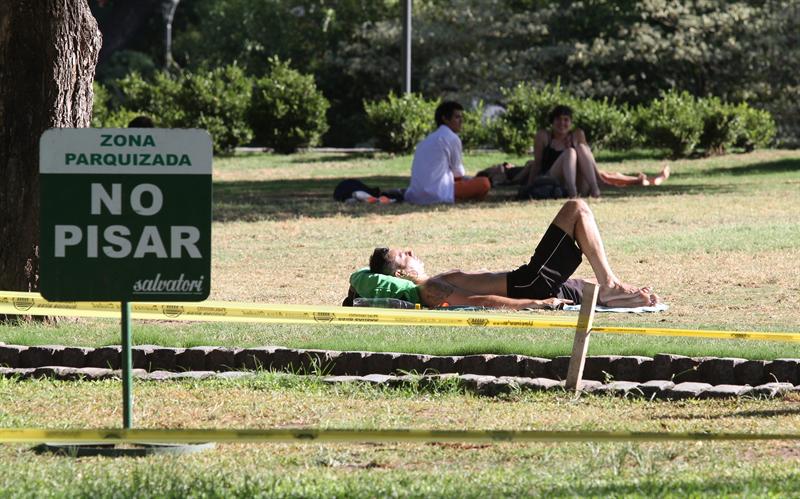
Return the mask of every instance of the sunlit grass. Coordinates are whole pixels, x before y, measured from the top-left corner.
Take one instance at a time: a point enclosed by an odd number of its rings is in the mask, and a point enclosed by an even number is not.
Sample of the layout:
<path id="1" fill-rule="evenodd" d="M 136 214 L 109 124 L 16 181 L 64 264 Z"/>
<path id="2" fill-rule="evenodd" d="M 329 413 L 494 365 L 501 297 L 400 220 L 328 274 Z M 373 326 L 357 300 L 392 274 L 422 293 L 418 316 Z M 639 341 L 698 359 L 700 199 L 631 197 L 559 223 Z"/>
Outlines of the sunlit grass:
<path id="1" fill-rule="evenodd" d="M 796 442 L 745 443 L 630 443 L 620 444 L 459 444 L 219 445 L 215 450 L 190 456 L 114 459 L 41 456 L 20 445 L 0 445 L 0 497 L 423 497 L 799 495 Z M 431 271 L 459 268 L 511 269 L 526 262 L 537 240 L 560 205 L 558 201 L 515 203 L 513 187 L 494 190 L 486 203 L 444 207 L 345 205 L 332 201 L 333 188 L 340 179 L 355 177 L 383 188 L 406 186 L 411 157 L 363 154 L 311 153 L 289 156 L 259 154 L 215 160 L 212 299 L 265 303 L 338 304 L 346 293 L 348 274 L 363 265 L 375 245 L 411 245 L 424 257 Z M 800 152 L 764 151 L 755 153 L 671 162 L 673 177 L 659 189 L 608 189 L 600 200 L 591 200 L 613 267 L 627 281 L 651 285 L 671 305 L 668 312 L 651 315 L 597 315 L 595 324 L 800 332 L 800 234 L 795 220 L 800 202 Z M 135 426 L 145 428 L 269 428 L 273 427 L 491 429 L 798 432 L 800 424 L 797 398 L 661 402 L 553 393 L 516 392 L 497 398 L 478 397 L 447 384 L 427 390 L 326 385 L 316 378 L 262 373 L 249 381 L 135 382 Z M 462 328 L 275 325 L 136 321 L 133 342 L 183 347 L 214 345 L 237 347 L 268 345 L 345 350 L 378 350 L 440 354 L 509 353 L 547 356 L 566 355 L 571 347 L 570 331 Z M 0 427 L 97 428 L 121 425 L 121 387 L 118 381 L 69 382 L 0 379 Z M 794 344 L 595 334 L 589 354 L 677 354 L 759 358 L 800 357 Z M 120 343 L 118 321 L 65 319 L 54 325 L 30 323 L 0 325 L 0 342 L 97 346 Z M 657 152 L 599 153 L 601 167 L 628 172 L 658 172 L 662 162 Z M 508 159 L 498 153 L 479 153 L 465 158 L 469 172 Z M 578 273 L 589 276 L 591 269 L 584 263 Z"/>
<path id="2" fill-rule="evenodd" d="M 744 443 L 680 442 L 649 443 L 634 442 L 617 444 L 567 443 L 517 444 L 223 444 L 200 454 L 129 459 L 85 458 L 77 459 L 35 454 L 22 445 L 0 446 L 0 461 L 8 465 L 0 476 L 0 496 L 237 496 L 325 496 L 370 497 L 387 495 L 453 497 L 502 494 L 511 496 L 548 495 L 790 495 L 798 492 L 798 461 L 793 442 Z M 592 430 L 704 432 L 794 432 L 800 428 L 796 399 L 660 402 L 589 396 L 576 399 L 565 393 L 515 392 L 498 399 L 475 396 L 447 384 L 427 389 L 384 389 L 361 385 L 327 386 L 316 379 L 266 373 L 249 380 L 160 383 L 137 383 L 134 421 L 139 428 L 263 428 L 286 427 L 363 428 Z M 0 380 L 0 427 L 98 428 L 119 426 L 119 382 L 69 382 Z"/>

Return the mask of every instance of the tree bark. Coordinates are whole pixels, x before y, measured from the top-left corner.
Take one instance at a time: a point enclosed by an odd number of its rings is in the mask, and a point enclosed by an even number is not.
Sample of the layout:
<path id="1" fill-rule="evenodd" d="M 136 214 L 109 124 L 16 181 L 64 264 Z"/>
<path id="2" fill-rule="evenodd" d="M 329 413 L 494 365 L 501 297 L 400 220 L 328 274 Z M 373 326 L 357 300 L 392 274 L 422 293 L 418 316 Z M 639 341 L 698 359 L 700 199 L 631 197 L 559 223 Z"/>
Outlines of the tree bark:
<path id="1" fill-rule="evenodd" d="M 90 123 L 93 95 L 92 84 L 102 37 L 86 0 L 0 0 L 0 180 L 0 291 L 33 291 L 38 289 L 39 194 L 39 138 L 46 129 L 62 127 L 87 127 Z"/>

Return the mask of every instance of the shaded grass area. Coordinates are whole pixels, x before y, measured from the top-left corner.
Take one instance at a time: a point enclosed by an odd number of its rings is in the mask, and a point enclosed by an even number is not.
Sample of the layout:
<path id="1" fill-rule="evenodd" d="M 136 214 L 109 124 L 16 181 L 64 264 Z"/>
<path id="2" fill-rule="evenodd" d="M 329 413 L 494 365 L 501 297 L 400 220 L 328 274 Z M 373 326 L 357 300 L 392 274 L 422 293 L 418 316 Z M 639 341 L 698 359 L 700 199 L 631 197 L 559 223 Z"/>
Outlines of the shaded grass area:
<path id="1" fill-rule="evenodd" d="M 0 462 L 14 462 L 0 474 L 1 496 L 118 497 L 197 497 L 326 496 L 364 497 L 391 496 L 436 497 L 603 495 L 795 495 L 800 489 L 798 454 L 793 442 L 735 443 L 688 442 L 628 443 L 455 444 L 222 444 L 208 452 L 184 456 L 155 456 L 135 459 L 69 458 L 35 454 L 24 445 L 0 445 Z M 793 432 L 800 430 L 800 411 L 796 410 L 797 399 L 658 402 L 587 396 L 576 399 L 562 393 L 515 392 L 501 398 L 479 397 L 444 383 L 425 390 L 410 388 L 391 390 L 360 385 L 325 386 L 317 378 L 265 373 L 248 380 L 135 384 L 135 423 L 139 428 L 263 428 L 286 427 L 459 429 L 614 430 L 696 432 L 718 431 Z M 0 427 L 94 428 L 119 426 L 119 382 L 69 382 L 0 380 Z"/>
<path id="2" fill-rule="evenodd" d="M 299 217 L 324 218 L 341 214 L 349 216 L 360 217 L 375 213 L 375 207 L 362 205 L 350 206 L 333 202 L 332 195 L 336 184 L 348 178 L 359 178 L 369 185 L 383 189 L 407 187 L 411 156 L 387 156 L 383 154 L 343 153 L 321 153 L 287 156 L 258 154 L 220 160 L 215 172 L 217 180 L 214 186 L 214 220 L 221 222 L 295 219 Z M 752 155 L 730 155 L 722 157 L 699 160 L 686 160 L 673 164 L 673 174 L 668 182 L 657 188 L 630 187 L 626 188 L 606 186 L 603 190 L 603 198 L 613 199 L 691 195 L 745 194 L 753 190 L 776 190 L 776 183 L 797 178 L 800 167 L 800 157 L 753 162 Z M 634 174 L 642 170 L 653 175 L 661 165 L 652 161 L 660 157 L 658 151 L 640 150 L 627 152 L 599 152 L 598 159 L 601 168 Z M 508 160 L 522 165 L 527 158 L 510 158 L 497 151 L 473 154 L 465 160 L 472 174 L 485 167 Z M 514 202 L 517 188 L 513 186 L 501 186 L 494 189 L 483 205 L 491 207 Z M 380 214 L 390 215 L 441 210 L 440 206 L 424 207 L 399 204 L 380 207 Z"/>
<path id="3" fill-rule="evenodd" d="M 338 183 L 348 178 L 362 178 L 369 186 L 384 189 L 403 188 L 407 186 L 412 156 L 392 156 L 381 153 L 310 153 L 286 156 L 267 154 L 248 154 L 218 161 L 215 171 L 218 180 L 214 187 L 214 221 L 248 221 L 289 219 L 299 217 L 326 217 L 341 213 L 353 216 L 360 216 L 374 212 L 374 207 L 345 206 L 331 202 L 333 190 Z M 507 161 L 523 165 L 528 158 L 508 156 L 499 152 L 472 152 L 467 160 L 470 175 L 487 166 Z M 653 159 L 660 157 L 660 151 L 639 150 L 626 153 L 606 152 L 598 154 L 599 161 L 613 161 L 624 164 L 624 161 Z M 512 201 L 516 193 L 516 187 L 497 188 L 487 202 L 492 204 Z M 417 207 L 405 205 L 381 207 L 384 214 L 398 214 L 436 209 L 441 207 Z M 689 188 L 669 187 L 677 192 L 689 192 Z"/>

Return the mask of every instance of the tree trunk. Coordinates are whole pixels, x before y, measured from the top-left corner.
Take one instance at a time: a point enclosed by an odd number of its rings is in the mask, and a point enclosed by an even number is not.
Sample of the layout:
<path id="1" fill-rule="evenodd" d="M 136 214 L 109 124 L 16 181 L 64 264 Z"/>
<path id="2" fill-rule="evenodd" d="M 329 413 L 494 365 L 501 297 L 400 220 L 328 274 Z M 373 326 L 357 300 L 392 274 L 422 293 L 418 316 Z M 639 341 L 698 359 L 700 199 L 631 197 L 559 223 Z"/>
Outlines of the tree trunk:
<path id="1" fill-rule="evenodd" d="M 93 95 L 92 84 L 102 37 L 86 0 L 0 0 L 0 180 L 0 291 L 35 291 L 38 287 L 39 195 L 39 138 L 46 129 L 61 127 L 87 127 L 90 123 Z"/>

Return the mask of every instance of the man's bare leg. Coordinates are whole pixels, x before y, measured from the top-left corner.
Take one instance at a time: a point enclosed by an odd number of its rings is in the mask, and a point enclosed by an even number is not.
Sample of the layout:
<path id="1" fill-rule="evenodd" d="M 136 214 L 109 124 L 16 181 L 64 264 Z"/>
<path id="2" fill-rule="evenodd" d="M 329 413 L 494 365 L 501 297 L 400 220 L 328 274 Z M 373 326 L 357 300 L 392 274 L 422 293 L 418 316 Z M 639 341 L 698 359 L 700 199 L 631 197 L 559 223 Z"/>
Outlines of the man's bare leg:
<path id="1" fill-rule="evenodd" d="M 639 306 L 652 305 L 658 302 L 658 297 L 648 288 L 640 288 L 624 283 L 615 275 L 610 266 L 595 219 L 588 205 L 583 200 L 569 200 L 564 205 L 554 219 L 553 223 L 574 239 L 591 265 L 600 288 L 598 301 L 602 304 L 612 306 Z"/>

